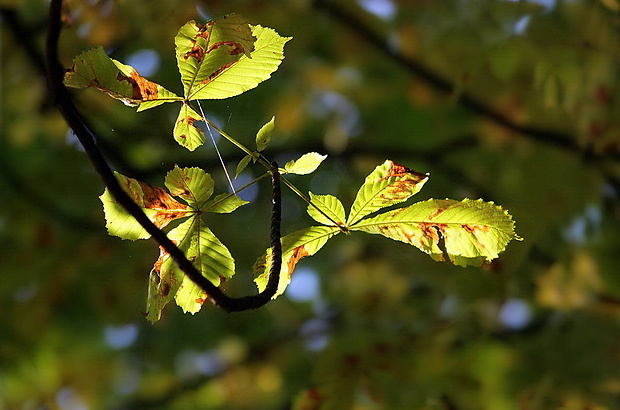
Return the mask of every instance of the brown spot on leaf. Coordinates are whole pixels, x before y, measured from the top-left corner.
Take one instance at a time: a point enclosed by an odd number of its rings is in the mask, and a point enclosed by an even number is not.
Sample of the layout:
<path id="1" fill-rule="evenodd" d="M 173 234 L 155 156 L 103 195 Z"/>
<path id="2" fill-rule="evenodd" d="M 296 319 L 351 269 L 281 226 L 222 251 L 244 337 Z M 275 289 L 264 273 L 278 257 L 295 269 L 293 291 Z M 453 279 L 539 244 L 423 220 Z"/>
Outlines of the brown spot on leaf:
<path id="1" fill-rule="evenodd" d="M 236 63 L 238 61 L 235 61 L 224 65 L 218 69 L 208 77 L 199 84 L 204 85 L 205 85 L 212 81 L 212 80 L 218 76 L 227 69 Z"/>
<path id="2" fill-rule="evenodd" d="M 195 44 L 190 51 L 185 54 L 184 59 L 187 60 L 190 58 L 194 58 L 197 62 L 202 62 L 204 59 L 206 53 L 205 49 L 201 46 Z"/>
<path id="3" fill-rule="evenodd" d="M 290 258 L 288 259 L 287 264 L 287 272 L 290 278 L 294 270 L 296 265 L 299 261 L 301 259 L 309 255 L 304 245 L 303 245 L 294 249 L 292 254 Z"/>
<path id="4" fill-rule="evenodd" d="M 209 47 L 207 53 L 211 53 L 214 50 L 220 47 L 224 46 L 228 46 L 228 55 L 237 55 L 245 53 L 245 49 L 241 43 L 233 41 L 221 41 L 215 43 Z"/>
<path id="5" fill-rule="evenodd" d="M 200 304 L 200 305 L 204 304 L 205 300 L 204 298 L 197 298 L 195 301 L 195 303 Z"/>
<path id="6" fill-rule="evenodd" d="M 160 292 L 161 296 L 165 298 L 166 297 L 170 294 L 171 288 L 171 287 L 170 283 L 166 282 L 162 284 L 162 285 L 160 288 Z"/>
<path id="7" fill-rule="evenodd" d="M 153 100 L 158 98 L 158 84 L 154 83 L 139 75 L 139 73 L 134 69 L 130 72 L 130 76 L 126 76 L 119 72 L 117 79 L 120 81 L 127 81 L 132 87 L 132 100 L 148 101 Z"/>
<path id="8" fill-rule="evenodd" d="M 418 224 L 418 227 L 423 231 L 424 237 L 429 238 L 435 243 L 439 242 L 438 225 L 436 224 L 429 223 L 423 222 L 422 222 Z"/>
<path id="9" fill-rule="evenodd" d="M 389 160 L 390 166 L 383 178 L 379 179 L 379 181 L 395 178 L 395 181 L 391 182 L 386 193 L 381 195 L 381 197 L 391 200 L 403 196 L 410 197 L 412 188 L 426 180 L 428 175 L 420 173 Z"/>
<path id="10" fill-rule="evenodd" d="M 429 214 L 427 218 L 428 220 L 432 220 L 436 218 L 444 212 L 445 212 L 447 208 L 441 208 L 441 207 L 437 209 L 430 214 Z"/>
<path id="11" fill-rule="evenodd" d="M 409 168 L 396 163 L 390 160 L 390 167 L 387 173 L 387 177 L 400 176 L 404 176 L 408 174 L 414 176 L 418 181 L 422 181 L 428 177 L 426 174 L 420 173 Z"/>
<path id="12" fill-rule="evenodd" d="M 185 216 L 189 207 L 177 201 L 162 188 L 149 185 L 140 181 L 129 178 L 125 178 L 119 182 L 123 188 L 138 205 L 147 209 L 155 210 L 156 212 L 149 216 L 153 223 L 160 228 L 164 227 L 172 220 Z M 136 182 L 140 189 L 136 189 L 135 184 Z"/>
<path id="13" fill-rule="evenodd" d="M 488 233 L 491 229 L 490 227 L 485 225 L 471 224 L 462 224 L 461 226 L 466 232 L 474 234 L 483 233 Z"/>

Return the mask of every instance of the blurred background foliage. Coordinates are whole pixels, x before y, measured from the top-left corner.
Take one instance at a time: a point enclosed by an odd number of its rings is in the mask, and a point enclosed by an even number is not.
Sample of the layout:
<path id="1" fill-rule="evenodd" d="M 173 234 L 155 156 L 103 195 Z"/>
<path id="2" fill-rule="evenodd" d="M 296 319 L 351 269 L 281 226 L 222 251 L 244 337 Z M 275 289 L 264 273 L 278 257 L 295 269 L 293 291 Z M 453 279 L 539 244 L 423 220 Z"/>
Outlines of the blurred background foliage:
<path id="1" fill-rule="evenodd" d="M 48 1 L 39 0 L 1 0 L 0 9 L 0 408 L 13 409 L 332 409 L 620 409 L 620 201 L 620 3 L 616 0 L 430 0 L 325 0 L 67 1 L 66 27 L 61 40 L 61 55 L 66 66 L 79 51 L 100 44 L 114 57 L 175 92 L 181 91 L 172 42 L 178 28 L 191 18 L 200 21 L 232 12 L 294 39 L 285 46 L 285 60 L 271 80 L 236 98 L 203 103 L 209 117 L 248 146 L 259 127 L 276 115 L 276 135 L 266 154 L 282 163 L 310 150 L 330 155 L 314 175 L 292 178 L 302 191 L 336 194 L 348 206 L 367 173 L 387 158 L 432 176 L 416 199 L 480 197 L 501 204 L 513 214 L 524 242 L 511 243 L 499 261 L 479 270 L 436 263 L 413 247 L 366 234 L 337 237 L 315 257 L 302 260 L 285 295 L 258 311 L 229 314 L 207 305 L 193 317 L 170 305 L 159 322 L 151 326 L 144 317 L 148 273 L 159 252 L 152 241 L 126 242 L 106 235 L 100 201 L 103 186 L 47 95 L 42 58 Z M 164 106 L 139 114 L 93 89 L 73 94 L 80 109 L 100 135 L 99 143 L 114 169 L 158 186 L 173 165 L 202 167 L 215 176 L 220 191 L 226 190 L 226 180 L 210 142 L 191 154 L 173 141 L 171 131 L 178 107 Z M 254 202 L 230 215 L 210 215 L 211 227 L 237 258 L 238 275 L 223 286 L 230 295 L 254 293 L 249 267 L 268 245 L 269 187 L 263 184 L 243 194 Z M 311 223 L 299 198 L 285 191 L 283 231 L 287 233 Z M 231 172 L 243 154 L 222 140 L 218 145 Z M 250 169 L 238 179 L 241 185 L 262 171 Z"/>

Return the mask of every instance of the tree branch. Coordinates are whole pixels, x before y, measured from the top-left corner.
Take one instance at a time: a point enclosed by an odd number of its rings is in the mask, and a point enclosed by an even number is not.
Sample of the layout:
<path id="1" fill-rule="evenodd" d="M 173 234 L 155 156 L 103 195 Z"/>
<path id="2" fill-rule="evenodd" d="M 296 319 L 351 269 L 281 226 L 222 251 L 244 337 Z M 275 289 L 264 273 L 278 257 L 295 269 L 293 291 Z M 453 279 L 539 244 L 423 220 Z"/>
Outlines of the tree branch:
<path id="1" fill-rule="evenodd" d="M 280 184 L 277 164 L 272 164 L 273 205 L 271 223 L 271 243 L 273 258 L 267 287 L 260 294 L 239 298 L 232 298 L 226 295 L 199 272 L 178 247 L 146 216 L 142 210 L 121 187 L 98 147 L 96 143 L 96 135 L 86 124 L 73 102 L 63 82 L 64 70 L 58 59 L 58 42 L 62 26 L 61 18 L 62 0 L 51 0 L 46 49 L 46 71 L 49 89 L 53 100 L 56 104 L 83 147 L 96 171 L 116 201 L 127 210 L 166 252 L 186 275 L 205 292 L 213 303 L 228 312 L 245 310 L 257 308 L 267 303 L 276 292 L 279 279 L 281 260 L 280 220 L 281 215 Z"/>
<path id="2" fill-rule="evenodd" d="M 435 73 L 419 61 L 402 55 L 396 50 L 388 45 L 386 40 L 370 30 L 364 23 L 332 1 L 324 0 L 315 0 L 314 4 L 316 8 L 322 11 L 354 32 L 378 50 L 386 55 L 392 60 L 407 69 L 410 73 L 419 77 L 441 93 L 451 95 L 456 88 L 455 84 Z M 586 149 L 578 144 L 575 136 L 557 131 L 544 129 L 532 126 L 518 124 L 508 117 L 494 110 L 464 91 L 459 97 L 458 102 L 461 106 L 473 113 L 485 118 L 507 129 L 530 139 L 561 148 L 575 153 L 587 159 L 607 159 L 620 160 L 620 153 L 610 153 L 594 155 Z"/>

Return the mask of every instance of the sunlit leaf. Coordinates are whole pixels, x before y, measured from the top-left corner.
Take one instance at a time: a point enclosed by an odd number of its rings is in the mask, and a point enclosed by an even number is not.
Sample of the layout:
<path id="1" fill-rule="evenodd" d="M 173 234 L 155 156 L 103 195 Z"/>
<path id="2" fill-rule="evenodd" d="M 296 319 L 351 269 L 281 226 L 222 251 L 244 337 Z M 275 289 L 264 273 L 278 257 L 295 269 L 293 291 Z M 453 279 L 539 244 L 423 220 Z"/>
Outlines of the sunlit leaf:
<path id="1" fill-rule="evenodd" d="M 428 175 L 417 172 L 387 159 L 383 164 L 375 168 L 373 172 L 367 176 L 363 185 L 359 190 L 352 206 L 350 214 L 348 218 L 347 225 L 351 226 L 364 217 L 380 209 L 406 201 L 408 199 L 419 191 L 428 179 Z"/>
<path id="2" fill-rule="evenodd" d="M 193 124 L 197 121 L 202 121 L 203 117 L 197 112 L 190 107 L 188 103 L 183 103 L 173 130 L 174 139 L 181 145 L 191 151 L 202 145 L 206 141 L 206 137 L 203 131 Z"/>
<path id="3" fill-rule="evenodd" d="M 236 168 L 235 177 L 236 178 L 242 173 L 249 164 L 253 158 L 253 156 L 249 154 L 248 154 L 241 159 Z"/>
<path id="4" fill-rule="evenodd" d="M 309 174 L 315 171 L 320 165 L 327 157 L 327 155 L 321 155 L 315 152 L 313 152 L 302 155 L 299 159 L 287 162 L 282 172 L 286 173 L 302 175 Z"/>
<path id="5" fill-rule="evenodd" d="M 344 207 L 339 199 L 331 195 L 316 195 L 310 192 L 310 199 L 313 205 L 308 205 L 307 212 L 314 220 L 322 224 L 330 226 L 343 226 L 345 222 L 345 212 Z"/>
<path id="6" fill-rule="evenodd" d="M 200 218 L 195 218 L 195 222 L 190 229 L 191 239 L 190 245 L 186 252 L 186 257 L 193 262 L 200 272 L 215 285 L 218 286 L 224 280 L 231 278 L 235 272 L 235 267 L 234 260 L 229 251 L 204 223 Z M 207 297 L 205 293 L 186 276 L 185 276 L 175 296 L 176 303 L 186 312 L 195 313 L 199 311 Z"/>
<path id="7" fill-rule="evenodd" d="M 177 63 L 181 74 L 185 97 L 189 99 L 199 99 L 206 98 L 198 94 L 203 88 L 229 66 L 239 60 L 242 55 L 247 56 L 254 50 L 254 38 L 248 22 L 237 14 L 229 14 L 229 15 L 207 22 L 204 26 L 192 20 L 182 26 L 175 38 Z"/>
<path id="8" fill-rule="evenodd" d="M 146 310 L 147 314 L 147 319 L 154 322 L 160 319 L 162 311 L 166 304 L 174 298 L 184 278 L 184 273 L 177 266 L 170 256 L 164 249 L 160 247 L 160 254 L 149 274 L 149 284 Z M 167 235 L 181 250 L 186 251 L 192 236 L 188 234 L 188 226 L 191 226 L 193 221 L 189 220 L 170 231 Z"/>
<path id="9" fill-rule="evenodd" d="M 202 208 L 205 212 L 220 213 L 229 213 L 250 202 L 241 199 L 236 195 L 231 194 L 227 193 L 222 193 L 211 200 L 205 204 L 204 208 Z"/>
<path id="10" fill-rule="evenodd" d="M 204 223 L 198 215 L 183 223 L 171 231 L 168 235 L 194 264 L 201 274 L 217 286 L 224 280 L 232 277 L 235 272 L 234 259 L 228 250 Z M 177 304 L 186 312 L 195 313 L 199 311 L 208 296 L 187 277 L 183 273 L 172 260 L 167 252 L 160 248 L 160 256 L 151 272 L 147 310 L 149 320 L 154 321 L 158 320 L 161 314 L 161 309 L 174 297 Z"/>
<path id="11" fill-rule="evenodd" d="M 195 167 L 191 168 L 181 168 L 176 165 L 166 176 L 165 184 L 171 194 L 183 199 L 193 208 L 197 210 L 203 211 L 207 202 L 213 193 L 214 186 L 214 182 L 210 175 L 203 170 Z"/>
<path id="12" fill-rule="evenodd" d="M 192 209 L 172 198 L 164 189 L 152 186 L 128 177 L 115 173 L 117 179 L 124 190 L 142 209 L 152 222 L 161 229 L 173 220 L 187 216 L 193 213 Z M 125 239 L 135 240 L 149 238 L 150 234 L 114 199 L 107 188 L 100 197 L 103 204 L 106 220 L 106 224 L 109 234 Z"/>
<path id="13" fill-rule="evenodd" d="M 253 88 L 270 77 L 272 73 L 276 71 L 284 57 L 283 52 L 284 44 L 291 38 L 279 36 L 273 29 L 258 26 L 251 26 L 251 33 L 255 37 L 254 50 L 248 54 L 236 54 L 230 55 L 228 51 L 220 52 L 218 47 L 213 53 L 220 53 L 215 56 L 204 57 L 203 53 L 207 50 L 200 40 L 193 46 L 197 48 L 189 54 L 177 55 L 180 71 L 185 78 L 184 85 L 189 87 L 186 91 L 186 96 L 189 100 L 202 99 L 222 99 L 235 96 Z M 203 69 L 203 60 L 209 64 L 209 69 Z M 231 50 L 235 52 L 243 50 L 238 47 Z M 244 52 L 247 47 L 243 46 Z"/>
<path id="14" fill-rule="evenodd" d="M 261 127 L 256 136 L 256 141 L 257 151 L 260 152 L 264 150 L 268 145 L 271 140 L 271 136 L 273 132 L 275 125 L 275 117 L 272 117 L 271 120 Z"/>
<path id="15" fill-rule="evenodd" d="M 403 208 L 383 213 L 375 217 L 366 219 L 350 227 L 351 230 L 357 230 L 381 235 L 416 246 L 436 260 L 444 260 L 444 250 L 453 263 L 462 266 L 472 265 L 478 266 L 483 262 L 497 258 L 511 240 L 519 238 L 514 231 L 514 223 L 511 216 L 505 210 L 491 202 L 466 199 L 461 202 L 449 199 L 442 200 L 432 199 Z"/>
<path id="16" fill-rule="evenodd" d="M 282 294 L 290 282 L 294 270 L 296 265 L 302 258 L 316 254 L 325 244 L 329 239 L 340 232 L 339 228 L 323 226 L 315 226 L 302 229 L 292 233 L 282 238 L 283 257 L 279 283 L 277 292 L 273 297 L 274 299 L 278 296 Z M 272 258 L 271 253 L 271 248 L 266 253 L 266 254 L 259 258 L 252 268 L 256 276 L 255 281 L 260 292 L 264 290 L 268 281 Z"/>
<path id="17" fill-rule="evenodd" d="M 163 103 L 182 100 L 182 98 L 159 85 L 144 78 L 132 67 L 111 59 L 105 52 L 101 46 L 84 52 L 76 57 L 71 68 L 66 71 L 64 80 L 65 86 L 76 88 L 94 87 L 114 98 L 122 101 L 126 104 L 132 106 L 140 105 L 139 111 L 154 107 Z"/>

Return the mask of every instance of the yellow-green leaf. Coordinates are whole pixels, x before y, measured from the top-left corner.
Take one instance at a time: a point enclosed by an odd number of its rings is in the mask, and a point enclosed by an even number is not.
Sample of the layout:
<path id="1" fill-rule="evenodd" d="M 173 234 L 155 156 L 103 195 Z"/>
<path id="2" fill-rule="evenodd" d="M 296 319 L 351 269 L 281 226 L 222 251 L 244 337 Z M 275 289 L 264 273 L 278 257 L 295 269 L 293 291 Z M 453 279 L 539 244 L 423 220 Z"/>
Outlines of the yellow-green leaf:
<path id="1" fill-rule="evenodd" d="M 329 239 L 340 232 L 339 228 L 323 226 L 313 226 L 296 231 L 282 238 L 282 245 L 283 251 L 280 278 L 277 291 L 273 297 L 273 299 L 282 294 L 290 282 L 295 267 L 302 258 L 316 254 L 325 244 Z M 268 281 L 272 258 L 272 253 L 270 248 L 266 253 L 255 262 L 253 269 L 256 276 L 255 282 L 260 292 L 264 290 Z"/>
<path id="2" fill-rule="evenodd" d="M 234 259 L 228 250 L 204 223 L 198 214 L 171 231 L 168 235 L 173 242 L 181 249 L 202 275 L 218 286 L 222 281 L 232 277 L 235 272 Z M 207 295 L 187 277 L 183 273 L 172 260 L 167 252 L 160 250 L 160 255 L 151 272 L 147 305 L 147 318 L 152 321 L 158 320 L 165 305 L 174 297 L 177 303 L 185 312 L 196 313 L 207 299 Z"/>
<path id="3" fill-rule="evenodd" d="M 276 71 L 284 57 L 283 50 L 284 45 L 291 37 L 282 37 L 272 29 L 259 26 L 252 26 L 251 31 L 256 40 L 254 44 L 254 50 L 249 54 L 237 55 L 238 59 L 218 55 L 207 59 L 213 58 L 213 66 L 218 68 L 210 74 L 205 76 L 202 71 L 192 83 L 191 89 L 185 94 L 189 100 L 202 99 L 222 99 L 232 97 L 254 88 L 259 84 L 271 77 L 272 72 Z M 184 70 L 179 63 L 182 74 Z M 194 72 L 192 67 L 188 74 Z"/>
<path id="4" fill-rule="evenodd" d="M 268 145 L 271 139 L 271 136 L 275 127 L 275 117 L 272 117 L 271 120 L 261 127 L 256 136 L 256 141 L 257 151 L 260 152 L 264 150 Z"/>
<path id="5" fill-rule="evenodd" d="M 327 155 L 321 155 L 315 152 L 313 152 L 302 155 L 299 159 L 287 162 L 281 172 L 286 173 L 302 175 L 309 174 L 315 171 L 319 166 L 327 157 Z"/>
<path id="6" fill-rule="evenodd" d="M 249 56 L 254 49 L 255 39 L 247 21 L 237 14 L 229 14 L 229 15 L 207 22 L 204 26 L 192 20 L 182 26 L 175 38 L 177 62 L 184 87 L 184 94 L 187 99 L 200 99 L 207 98 L 199 95 L 206 85 L 219 75 L 224 70 L 243 56 Z"/>
<path id="7" fill-rule="evenodd" d="M 173 130 L 174 139 L 181 145 L 191 151 L 202 145 L 206 141 L 206 137 L 202 130 L 201 130 L 194 125 L 195 122 L 204 120 L 201 115 L 190 107 L 188 103 L 183 103 Z"/>
<path id="8" fill-rule="evenodd" d="M 461 202 L 449 199 L 442 200 L 430 199 L 407 207 L 384 213 L 372 218 L 364 219 L 350 229 L 377 234 L 413 245 L 430 255 L 434 260 L 445 260 L 444 252 L 452 263 L 462 266 L 472 265 L 479 266 L 482 262 L 494 260 L 512 239 L 520 240 L 514 230 L 514 222 L 510 214 L 492 202 L 466 199 Z"/>
<path id="9" fill-rule="evenodd" d="M 249 154 L 248 154 L 241 159 L 236 168 L 235 178 L 237 178 L 245 169 L 249 164 L 253 158 L 253 156 Z"/>
<path id="10" fill-rule="evenodd" d="M 213 192 L 214 188 L 214 182 L 210 175 L 203 170 L 197 167 L 187 168 L 181 168 L 176 165 L 166 176 L 165 184 L 171 194 L 187 201 L 188 205 L 197 210 L 203 211 L 206 204 Z"/>
<path id="11" fill-rule="evenodd" d="M 187 216 L 194 212 L 191 208 L 177 201 L 161 188 L 152 186 L 134 179 L 115 173 L 120 185 L 156 226 L 163 228 L 173 220 Z M 100 197 L 103 204 L 106 221 L 106 227 L 110 235 L 117 236 L 123 239 L 137 240 L 149 238 L 150 235 L 114 198 L 107 188 Z"/>
<path id="12" fill-rule="evenodd" d="M 128 105 L 133 106 L 139 105 L 138 112 L 167 102 L 178 101 L 183 99 L 160 85 L 150 81 L 143 77 L 132 67 L 121 63 L 109 57 L 101 46 L 83 52 L 75 58 L 72 67 L 66 71 L 64 81 L 66 87 L 81 88 L 91 87 L 96 88 L 121 101 Z"/>
<path id="13" fill-rule="evenodd" d="M 376 167 L 374 171 L 366 177 L 365 182 L 359 190 L 353 204 L 346 224 L 350 227 L 364 217 L 383 208 L 406 201 L 420 190 L 428 178 L 428 174 L 423 174 L 412 170 L 396 163 L 390 160 L 386 160 L 383 164 Z"/>
<path id="14" fill-rule="evenodd" d="M 314 220 L 322 224 L 330 226 L 343 226 L 345 222 L 345 212 L 344 207 L 339 199 L 331 195 L 316 195 L 311 192 L 309 194 L 312 205 L 308 205 L 307 212 Z"/>
<path id="15" fill-rule="evenodd" d="M 236 195 L 228 193 L 222 193 L 211 200 L 204 205 L 203 211 L 207 212 L 218 213 L 229 213 L 250 202 L 241 199 Z"/>

